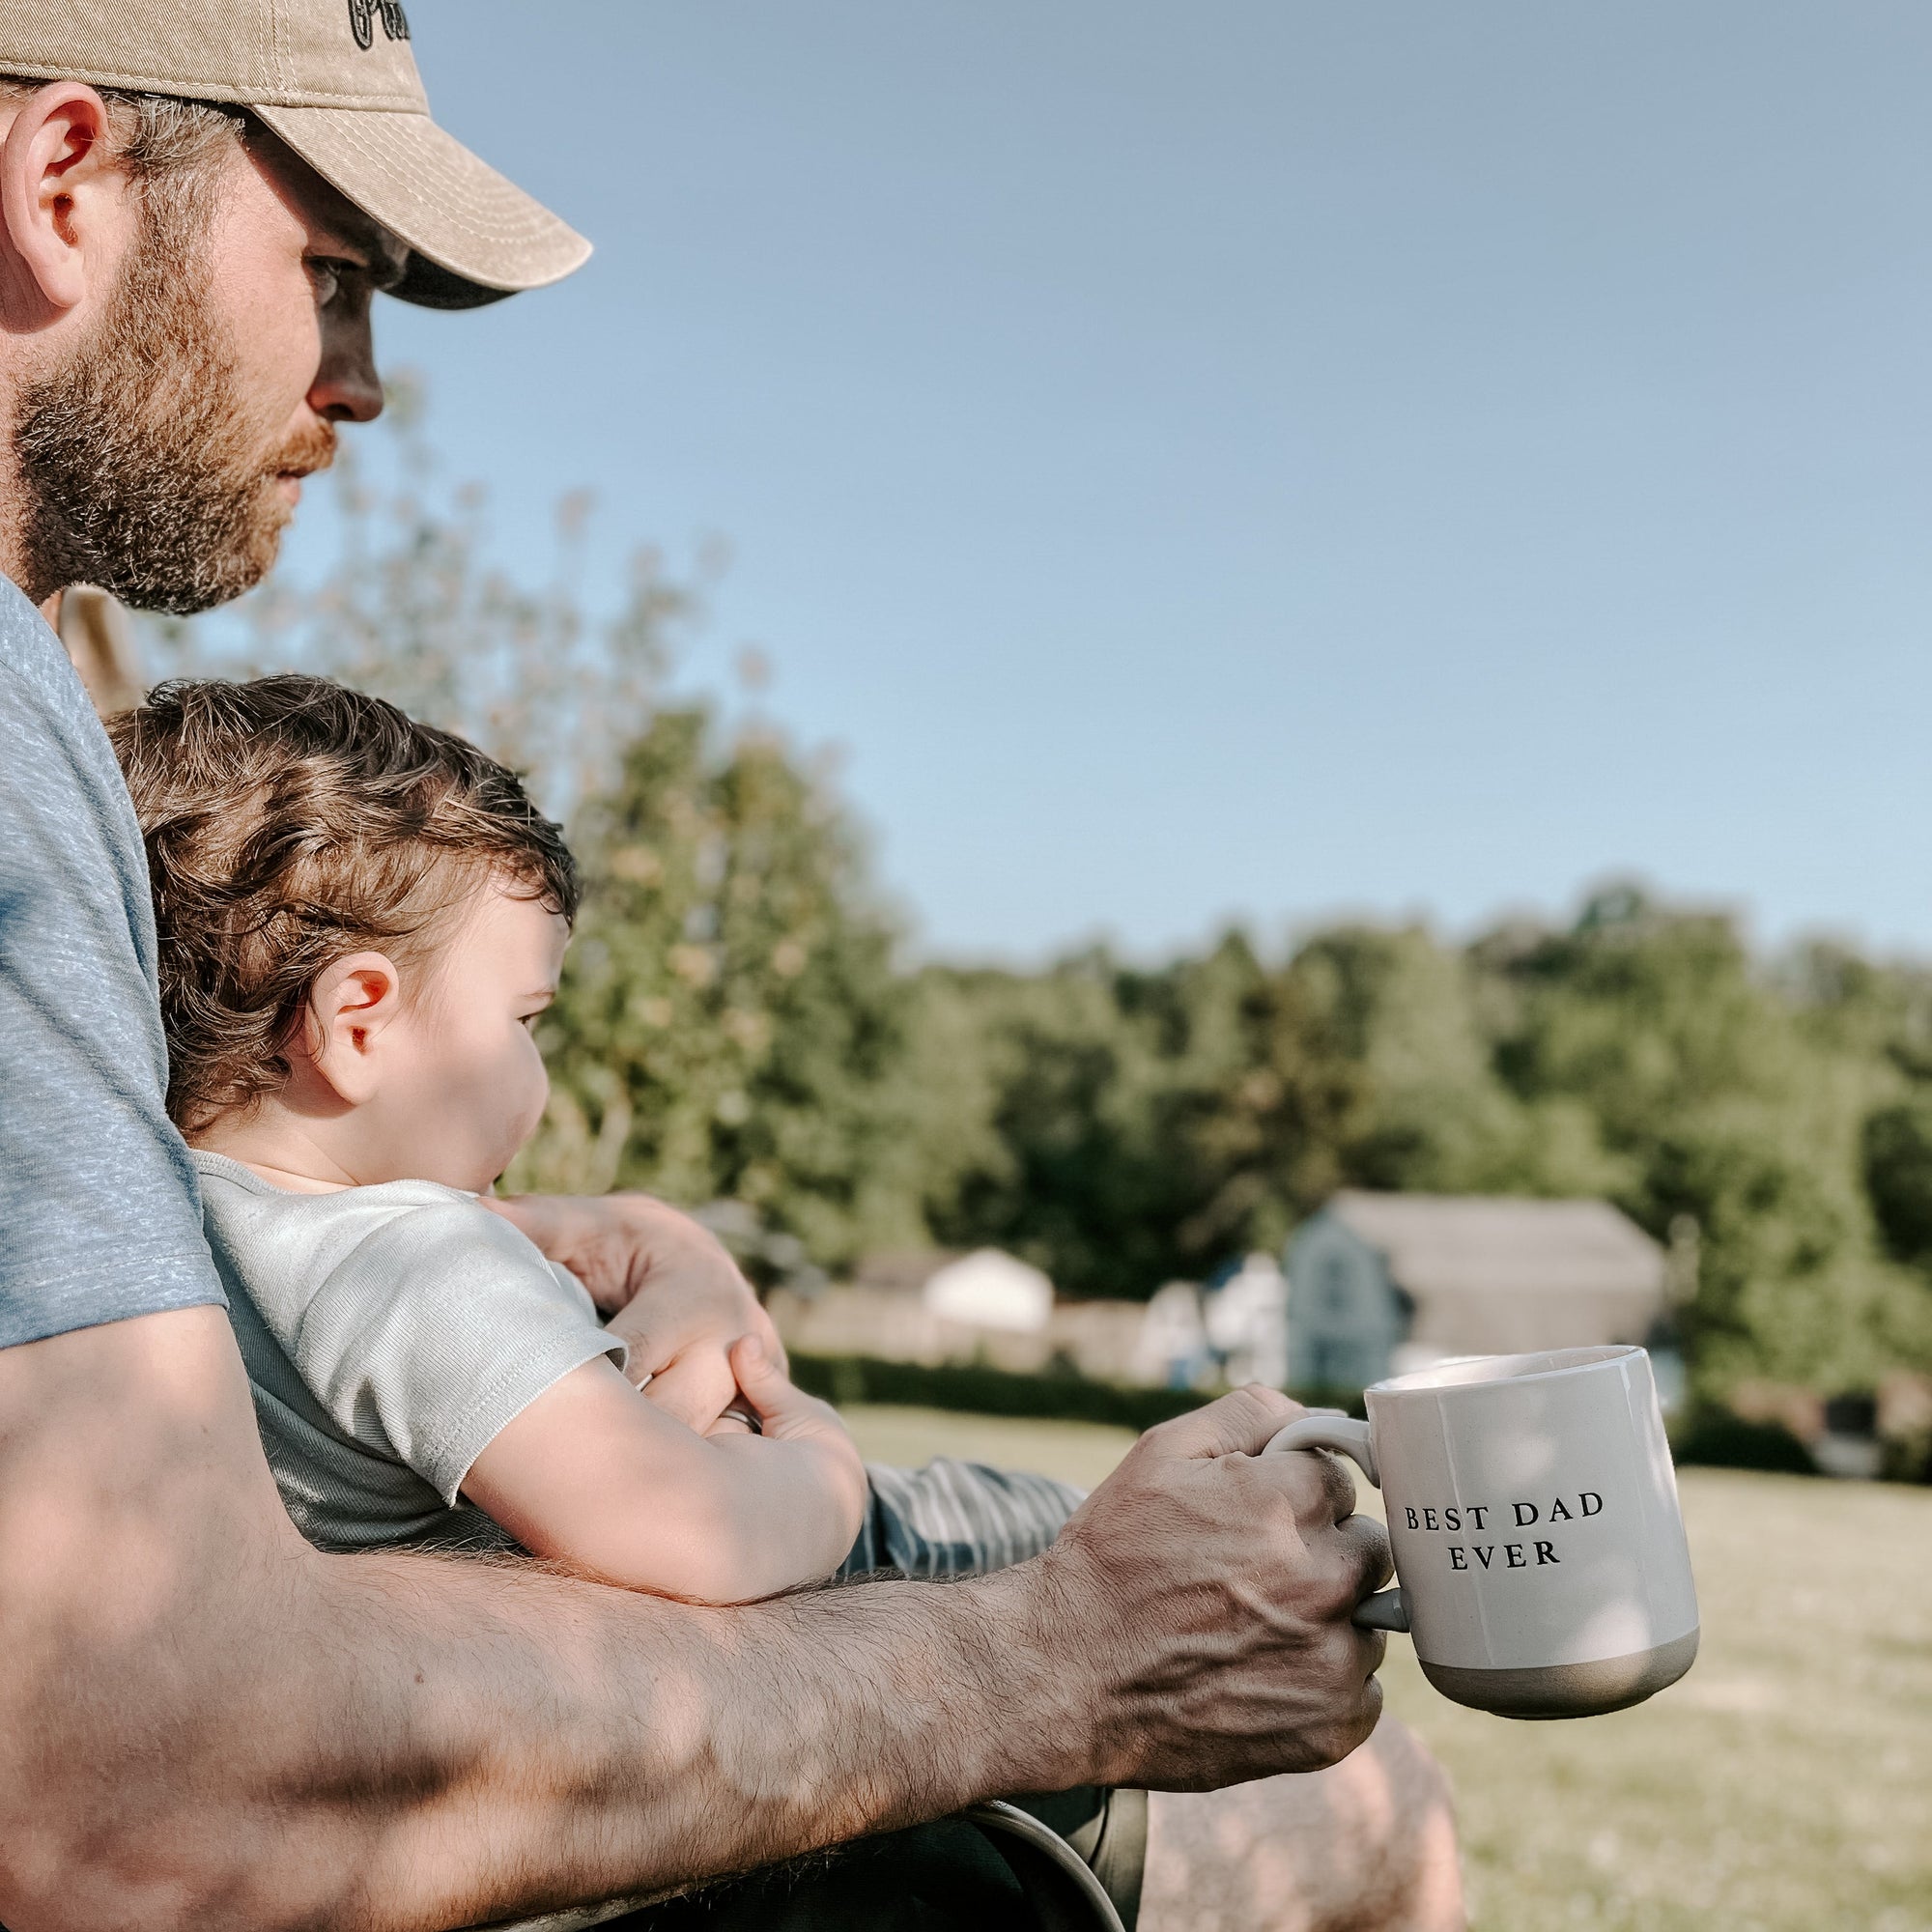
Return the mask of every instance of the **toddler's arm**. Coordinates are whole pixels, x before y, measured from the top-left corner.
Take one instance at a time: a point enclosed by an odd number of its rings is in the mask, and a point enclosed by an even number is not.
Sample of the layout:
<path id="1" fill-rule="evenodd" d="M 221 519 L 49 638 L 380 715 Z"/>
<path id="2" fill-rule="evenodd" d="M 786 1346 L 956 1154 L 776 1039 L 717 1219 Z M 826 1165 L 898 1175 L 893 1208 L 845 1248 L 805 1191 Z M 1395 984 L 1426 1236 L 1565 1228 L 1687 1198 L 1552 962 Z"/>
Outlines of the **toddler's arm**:
<path id="1" fill-rule="evenodd" d="M 832 1408 L 791 1386 L 756 1337 L 747 1337 L 730 1357 L 745 1401 L 759 1414 L 765 1434 L 703 1436 L 645 1400 L 607 1357 L 573 1370 L 504 1427 L 478 1456 L 463 1484 L 464 1492 L 533 1552 L 613 1582 L 696 1603 L 742 1604 L 833 1574 L 855 1541 L 866 1505 L 866 1475 L 856 1448 Z"/>

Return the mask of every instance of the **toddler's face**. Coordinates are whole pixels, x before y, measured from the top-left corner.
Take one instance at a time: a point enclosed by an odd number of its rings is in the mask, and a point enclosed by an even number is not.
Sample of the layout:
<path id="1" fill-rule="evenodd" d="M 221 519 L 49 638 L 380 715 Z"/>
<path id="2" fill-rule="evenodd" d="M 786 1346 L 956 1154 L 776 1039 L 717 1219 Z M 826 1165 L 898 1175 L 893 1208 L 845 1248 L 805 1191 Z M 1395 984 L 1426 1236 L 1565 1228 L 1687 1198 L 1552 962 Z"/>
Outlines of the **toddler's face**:
<path id="1" fill-rule="evenodd" d="M 390 1026 L 384 1081 L 366 1124 L 383 1145 L 370 1150 L 393 1178 L 424 1179 L 480 1193 L 489 1187 L 538 1125 L 548 1094 L 548 1079 L 532 1035 L 534 1021 L 554 999 L 570 927 L 561 916 L 497 883 L 484 887 L 453 931 L 437 947 L 426 979 Z"/>

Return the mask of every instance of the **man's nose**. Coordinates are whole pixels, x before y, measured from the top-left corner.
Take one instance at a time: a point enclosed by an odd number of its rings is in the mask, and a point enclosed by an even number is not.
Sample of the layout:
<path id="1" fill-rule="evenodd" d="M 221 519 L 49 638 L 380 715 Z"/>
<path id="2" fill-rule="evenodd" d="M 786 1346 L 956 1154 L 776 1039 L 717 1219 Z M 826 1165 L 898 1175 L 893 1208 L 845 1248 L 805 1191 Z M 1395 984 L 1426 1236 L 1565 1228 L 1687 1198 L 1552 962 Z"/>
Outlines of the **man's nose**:
<path id="1" fill-rule="evenodd" d="M 328 421 L 369 422 L 378 416 L 384 408 L 384 394 L 376 363 L 370 318 L 365 307 L 358 316 L 325 318 L 320 364 L 306 400 L 315 413 Z"/>

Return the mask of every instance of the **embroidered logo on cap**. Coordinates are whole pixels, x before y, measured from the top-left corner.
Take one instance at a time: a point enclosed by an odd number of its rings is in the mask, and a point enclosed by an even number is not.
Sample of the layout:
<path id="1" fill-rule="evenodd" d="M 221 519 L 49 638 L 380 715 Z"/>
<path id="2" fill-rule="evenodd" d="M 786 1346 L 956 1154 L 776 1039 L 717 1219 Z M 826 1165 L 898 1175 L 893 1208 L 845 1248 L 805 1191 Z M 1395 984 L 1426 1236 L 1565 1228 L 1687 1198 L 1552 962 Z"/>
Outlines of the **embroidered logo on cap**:
<path id="1" fill-rule="evenodd" d="M 402 0 L 347 0 L 353 36 L 359 49 L 367 50 L 373 45 L 375 26 L 380 21 L 385 36 L 390 42 L 411 39 L 410 28 Z"/>

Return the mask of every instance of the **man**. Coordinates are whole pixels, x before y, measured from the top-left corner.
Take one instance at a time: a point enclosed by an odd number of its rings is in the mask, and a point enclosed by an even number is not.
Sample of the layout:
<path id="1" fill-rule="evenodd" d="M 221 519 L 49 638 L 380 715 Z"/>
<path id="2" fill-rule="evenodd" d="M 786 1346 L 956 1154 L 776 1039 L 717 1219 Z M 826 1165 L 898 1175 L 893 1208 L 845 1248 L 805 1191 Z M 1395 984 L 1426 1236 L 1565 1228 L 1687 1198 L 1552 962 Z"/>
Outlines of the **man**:
<path id="1" fill-rule="evenodd" d="M 429 121 L 395 0 L 0 0 L 0 1918 L 15 1932 L 207 1927 L 450 1928 L 617 1894 L 653 1894 L 943 1815 L 1000 1793 L 1134 1783 L 1189 1791 L 1334 1763 L 1376 1726 L 1379 1643 L 1348 1618 L 1387 1571 L 1384 1539 L 1320 1458 L 1257 1456 L 1293 1405 L 1248 1390 L 1144 1439 L 1044 1559 L 967 1584 L 881 1583 L 725 1610 L 697 1610 L 528 1569 L 418 1556 L 324 1557 L 295 1535 L 267 1472 L 180 1143 L 165 1122 L 146 875 L 128 803 L 83 694 L 43 618 L 81 580 L 147 609 L 199 611 L 260 580 L 307 475 L 329 461 L 337 427 L 379 412 L 368 311 L 379 288 L 429 305 L 468 306 L 568 273 L 586 245 Z M 1386 1729 L 1309 1803 L 1270 1784 L 1154 1809 L 1148 1932 L 1193 1922 L 1326 1923 L 1384 1887 L 1368 1923 L 1454 1923 L 1453 1852 L 1433 1774 L 1401 1734 Z M 679 1413 L 715 1413 L 727 1388 L 726 1350 L 763 1318 L 719 1252 L 681 1216 L 639 1199 L 515 1204 L 508 1211 L 622 1319 Z M 1300 1829 L 1334 1895 L 1200 1891 L 1204 1841 L 1281 1850 Z"/>

